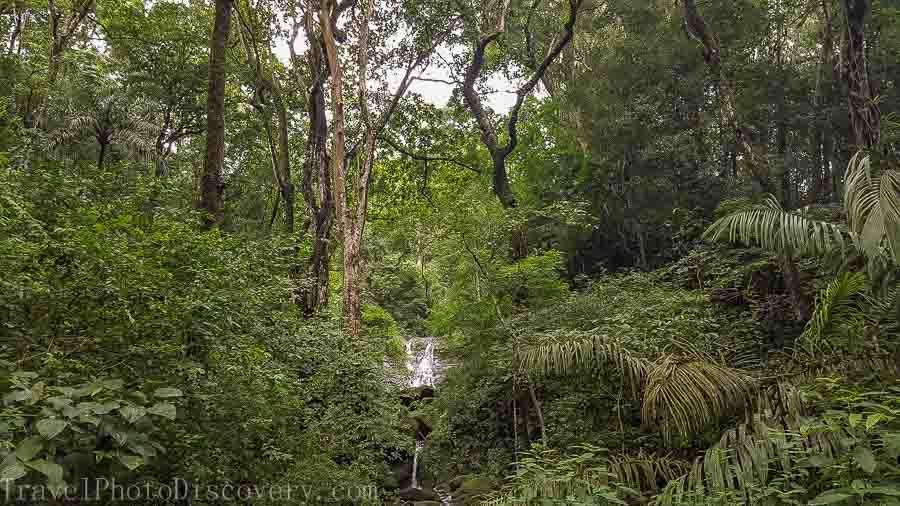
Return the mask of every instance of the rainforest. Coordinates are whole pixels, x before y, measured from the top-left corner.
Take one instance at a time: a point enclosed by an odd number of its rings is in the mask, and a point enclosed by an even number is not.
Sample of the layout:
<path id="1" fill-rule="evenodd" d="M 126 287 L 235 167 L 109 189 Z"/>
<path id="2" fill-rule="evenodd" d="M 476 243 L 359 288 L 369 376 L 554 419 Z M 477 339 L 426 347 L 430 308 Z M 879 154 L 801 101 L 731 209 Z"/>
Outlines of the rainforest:
<path id="1" fill-rule="evenodd" d="M 0 0 L 0 503 L 42 506 L 73 504 L 202 505 L 632 505 L 665 506 L 900 505 L 900 1 L 876 0 Z"/>

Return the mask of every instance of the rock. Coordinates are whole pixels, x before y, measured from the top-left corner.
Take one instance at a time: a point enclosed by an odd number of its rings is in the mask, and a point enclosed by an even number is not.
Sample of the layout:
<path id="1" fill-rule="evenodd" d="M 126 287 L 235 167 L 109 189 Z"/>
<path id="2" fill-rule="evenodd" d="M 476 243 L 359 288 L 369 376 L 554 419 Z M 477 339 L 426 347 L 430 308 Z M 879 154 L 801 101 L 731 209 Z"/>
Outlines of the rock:
<path id="1" fill-rule="evenodd" d="M 428 489 L 406 488 L 407 489 L 400 490 L 398 494 L 401 499 L 414 502 L 421 501 L 433 501 L 438 498 L 437 494 L 432 490 Z"/>
<path id="2" fill-rule="evenodd" d="M 467 474 L 465 475 L 460 475 L 455 477 L 448 482 L 446 488 L 451 491 L 455 491 L 455 490 L 459 489 L 463 482 L 471 478 L 475 477 L 477 475 Z"/>
<path id="3" fill-rule="evenodd" d="M 413 503 L 413 506 L 441 506 L 439 501 L 418 501 Z"/>

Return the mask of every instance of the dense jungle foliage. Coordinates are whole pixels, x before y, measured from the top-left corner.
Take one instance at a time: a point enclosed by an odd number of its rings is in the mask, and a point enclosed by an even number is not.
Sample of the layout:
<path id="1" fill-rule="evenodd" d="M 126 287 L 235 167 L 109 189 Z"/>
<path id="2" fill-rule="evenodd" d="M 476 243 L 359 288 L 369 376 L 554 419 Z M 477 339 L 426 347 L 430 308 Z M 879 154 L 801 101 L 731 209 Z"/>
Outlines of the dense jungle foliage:
<path id="1" fill-rule="evenodd" d="M 452 0 L 0 0 L 0 498 L 9 504 L 349 504 L 900 505 L 900 3 L 890 0 Z"/>

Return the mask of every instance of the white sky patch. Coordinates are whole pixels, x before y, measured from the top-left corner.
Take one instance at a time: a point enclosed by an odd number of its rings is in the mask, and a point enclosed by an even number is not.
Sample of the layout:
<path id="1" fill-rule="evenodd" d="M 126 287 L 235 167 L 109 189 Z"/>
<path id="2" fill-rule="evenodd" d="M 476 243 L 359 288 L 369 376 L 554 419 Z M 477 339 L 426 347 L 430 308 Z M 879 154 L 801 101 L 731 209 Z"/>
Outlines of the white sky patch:
<path id="1" fill-rule="evenodd" d="M 409 92 L 419 94 L 429 103 L 438 107 L 444 107 L 449 100 L 455 87 L 454 78 L 444 64 L 433 63 L 421 73 L 421 77 L 429 80 L 416 80 L 409 86 Z M 501 76 L 491 76 L 487 82 L 487 86 L 493 91 L 485 96 L 485 105 L 497 112 L 502 114 L 508 112 L 512 107 L 516 99 L 515 90 L 518 84 L 510 81 Z M 277 38 L 273 49 L 276 56 L 285 64 L 289 64 L 290 54 L 287 39 Z M 387 74 L 387 81 L 391 89 L 395 89 L 403 76 L 403 70 L 395 69 Z M 298 35 L 294 48 L 296 53 L 301 57 L 307 51 L 307 40 L 303 37 Z M 445 48 L 439 48 L 443 55 L 449 56 L 451 49 Z M 452 51 L 465 51 L 463 47 L 454 47 Z"/>

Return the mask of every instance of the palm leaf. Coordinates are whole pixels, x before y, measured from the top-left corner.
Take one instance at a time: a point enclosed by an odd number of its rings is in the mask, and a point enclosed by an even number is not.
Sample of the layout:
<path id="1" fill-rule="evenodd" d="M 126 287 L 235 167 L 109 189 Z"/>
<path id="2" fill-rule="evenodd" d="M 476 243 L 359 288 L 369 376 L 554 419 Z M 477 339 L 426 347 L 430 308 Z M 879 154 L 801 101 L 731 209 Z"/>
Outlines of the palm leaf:
<path id="1" fill-rule="evenodd" d="M 828 284 L 818 295 L 813 316 L 808 323 L 800 338 L 806 352 L 813 355 L 824 346 L 832 349 L 836 343 L 830 342 L 829 337 L 840 336 L 849 338 L 860 333 L 864 322 L 864 312 L 860 306 L 859 297 L 865 288 L 865 276 L 861 273 L 845 273 Z"/>
<path id="2" fill-rule="evenodd" d="M 789 255 L 794 253 L 805 255 L 819 255 L 837 248 L 844 249 L 844 239 L 839 227 L 833 224 L 810 219 L 798 214 L 785 211 L 774 196 L 769 195 L 764 203 L 741 209 L 717 220 L 704 233 L 704 238 L 711 241 L 728 240 L 762 248 L 778 254 Z"/>
<path id="3" fill-rule="evenodd" d="M 635 398 L 637 397 L 651 364 L 648 360 L 638 357 L 624 347 L 621 343 L 606 336 L 599 336 L 591 338 L 570 340 L 549 343 L 524 349 L 521 354 L 521 363 L 524 368 L 540 373 L 565 375 L 581 371 L 590 371 L 595 365 L 612 367 L 621 374 L 629 385 Z"/>
<path id="4" fill-rule="evenodd" d="M 741 371 L 718 365 L 705 360 L 693 358 L 683 359 L 671 356 L 665 356 L 654 365 L 648 376 L 642 402 L 642 420 L 662 427 L 664 439 L 671 440 L 676 431 L 682 438 L 698 433 L 724 416 L 747 408 L 753 399 L 755 391 L 755 381 Z"/>
<path id="5" fill-rule="evenodd" d="M 879 175 L 873 173 L 869 156 L 864 156 L 860 151 L 851 159 L 846 171 L 844 201 L 848 215 L 848 223 L 857 247 L 871 258 L 887 257 L 891 262 L 896 263 L 900 260 L 900 173 L 893 170 L 885 170 Z"/>

